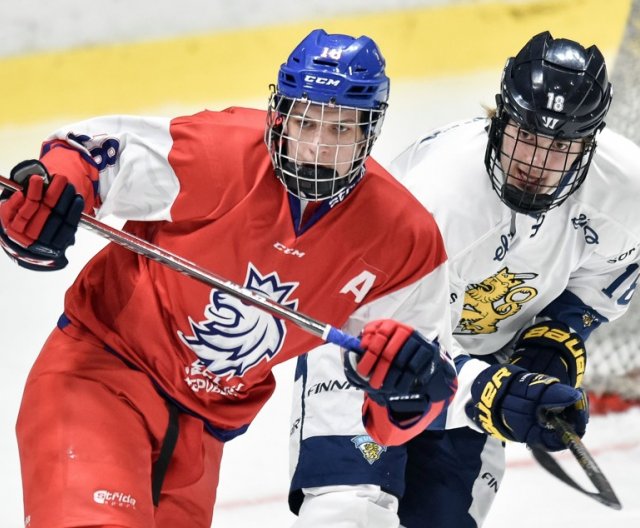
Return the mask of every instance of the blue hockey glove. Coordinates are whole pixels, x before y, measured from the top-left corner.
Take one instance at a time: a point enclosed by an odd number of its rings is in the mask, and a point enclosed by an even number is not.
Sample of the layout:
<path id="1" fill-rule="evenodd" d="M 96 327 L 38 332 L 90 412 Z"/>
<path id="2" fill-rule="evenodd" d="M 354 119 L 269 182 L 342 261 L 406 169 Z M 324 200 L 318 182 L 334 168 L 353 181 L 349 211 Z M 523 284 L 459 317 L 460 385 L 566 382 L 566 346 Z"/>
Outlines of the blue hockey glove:
<path id="1" fill-rule="evenodd" d="M 514 346 L 515 351 L 509 362 L 532 372 L 542 373 L 558 378 L 560 382 L 577 388 L 581 386 L 587 362 L 586 350 L 582 338 L 565 324 L 558 321 L 546 321 L 532 326 L 524 330 Z"/>
<path id="2" fill-rule="evenodd" d="M 66 249 L 75 242 L 75 235 L 84 206 L 84 199 L 76 191 L 73 185 L 69 183 L 65 176 L 57 175 L 51 178 L 45 166 L 39 160 L 27 160 L 17 165 L 11 172 L 10 178 L 23 187 L 22 191 L 16 192 L 9 196 L 5 192 L 0 198 L 0 244 L 5 252 L 21 266 L 32 270 L 45 271 L 63 269 L 68 262 L 65 256 Z"/>
<path id="3" fill-rule="evenodd" d="M 432 402 L 451 400 L 457 387 L 457 379 L 455 369 L 451 363 L 445 356 L 438 343 L 429 341 L 412 328 L 396 321 L 387 319 L 371 322 L 364 327 L 361 337 L 361 347 L 364 353 L 360 356 L 353 352 L 346 352 L 344 360 L 345 374 L 351 384 L 367 392 L 376 403 L 386 406 L 395 414 L 410 415 L 423 414 Z"/>
<path id="4" fill-rule="evenodd" d="M 585 392 L 561 383 L 557 379 L 542 374 L 532 373 L 514 365 L 507 364 L 492 366 L 480 373 L 474 381 L 471 389 L 472 401 L 466 408 L 467 415 L 490 435 L 504 441 L 509 440 L 523 443 L 550 451 L 566 449 L 558 434 L 546 424 L 545 416 L 549 413 L 556 413 L 569 423 L 580 437 L 584 435 L 588 418 L 588 406 Z"/>

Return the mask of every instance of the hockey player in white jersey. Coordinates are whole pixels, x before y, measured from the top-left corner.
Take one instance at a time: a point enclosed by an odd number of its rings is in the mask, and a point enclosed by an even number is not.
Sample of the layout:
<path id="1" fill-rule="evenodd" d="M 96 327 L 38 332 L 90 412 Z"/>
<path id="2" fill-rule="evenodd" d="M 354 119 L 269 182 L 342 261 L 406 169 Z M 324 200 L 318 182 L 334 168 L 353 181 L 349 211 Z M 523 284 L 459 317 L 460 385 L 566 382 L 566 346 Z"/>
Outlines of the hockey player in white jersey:
<path id="1" fill-rule="evenodd" d="M 437 423 L 399 448 L 380 446 L 367 437 L 358 421 L 357 403 L 348 408 L 344 393 L 357 400 L 363 396 L 341 377 L 342 367 L 314 354 L 300 360 L 296 381 L 301 397 L 293 409 L 291 509 L 299 515 L 295 528 L 323 526 L 399 526 L 390 514 L 399 499 L 398 520 L 405 528 L 474 528 L 482 526 L 504 474 L 504 441 L 516 441 L 553 451 L 565 448 L 555 431 L 545 425 L 545 412 L 559 412 L 583 436 L 589 413 L 580 387 L 587 362 L 586 339 L 599 326 L 624 314 L 639 281 L 640 211 L 635 200 L 640 194 L 640 147 L 603 126 L 612 95 L 604 58 L 596 46 L 586 48 L 569 39 L 554 39 L 547 31 L 533 37 L 505 66 L 495 110 L 487 117 L 452 124 L 424 135 L 394 160 L 392 171 L 434 215 L 441 228 L 449 257 L 451 301 L 458 352 L 456 360 L 460 385 L 453 404 Z M 349 506 L 349 496 L 358 496 L 358 489 L 379 489 L 378 503 L 359 510 L 360 522 Z M 386 521 L 381 521 L 380 505 L 386 505 Z"/>

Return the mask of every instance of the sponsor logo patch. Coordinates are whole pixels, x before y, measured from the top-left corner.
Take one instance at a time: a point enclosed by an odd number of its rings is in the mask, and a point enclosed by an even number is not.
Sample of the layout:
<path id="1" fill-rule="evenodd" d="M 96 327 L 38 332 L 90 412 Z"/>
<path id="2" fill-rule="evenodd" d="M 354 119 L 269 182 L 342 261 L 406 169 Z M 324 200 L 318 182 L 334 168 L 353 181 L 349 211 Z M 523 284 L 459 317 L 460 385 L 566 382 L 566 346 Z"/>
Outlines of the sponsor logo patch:
<path id="1" fill-rule="evenodd" d="M 130 495 L 119 491 L 97 490 L 93 492 L 93 499 L 95 503 L 108 506 L 123 508 L 130 508 L 135 509 L 137 500 Z"/>

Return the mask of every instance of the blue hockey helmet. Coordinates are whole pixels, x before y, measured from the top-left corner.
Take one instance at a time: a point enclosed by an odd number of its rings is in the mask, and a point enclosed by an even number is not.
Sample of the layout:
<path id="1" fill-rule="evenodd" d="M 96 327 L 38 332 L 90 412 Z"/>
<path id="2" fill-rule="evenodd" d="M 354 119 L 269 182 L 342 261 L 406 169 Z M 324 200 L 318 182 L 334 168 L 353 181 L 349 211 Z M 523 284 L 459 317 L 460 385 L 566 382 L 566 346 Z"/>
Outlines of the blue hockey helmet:
<path id="1" fill-rule="evenodd" d="M 361 108 L 379 109 L 387 102 L 389 94 L 389 80 L 385 73 L 385 62 L 375 42 L 367 36 L 357 38 L 340 34 L 328 34 L 322 29 L 313 30 L 293 51 L 286 62 L 281 65 L 278 77 L 277 91 L 284 96 L 297 99 L 308 99 L 314 102 L 335 104 Z"/>
<path id="2" fill-rule="evenodd" d="M 386 109 L 390 82 L 385 73 L 385 62 L 375 42 L 365 35 L 358 38 L 340 34 L 327 34 L 324 30 L 318 29 L 313 31 L 299 43 L 279 70 L 277 86 L 273 87 L 269 105 L 265 138 L 277 176 L 289 192 L 302 199 L 313 201 L 326 200 L 346 192 L 356 184 L 364 173 L 364 164 L 380 131 Z M 313 139 L 299 130 L 324 130 L 329 128 L 343 131 L 333 137 L 317 136 Z M 348 161 L 338 162 L 349 152 Z M 310 157 L 307 153 L 313 150 L 317 155 Z M 347 122 L 350 126 L 335 126 Z"/>

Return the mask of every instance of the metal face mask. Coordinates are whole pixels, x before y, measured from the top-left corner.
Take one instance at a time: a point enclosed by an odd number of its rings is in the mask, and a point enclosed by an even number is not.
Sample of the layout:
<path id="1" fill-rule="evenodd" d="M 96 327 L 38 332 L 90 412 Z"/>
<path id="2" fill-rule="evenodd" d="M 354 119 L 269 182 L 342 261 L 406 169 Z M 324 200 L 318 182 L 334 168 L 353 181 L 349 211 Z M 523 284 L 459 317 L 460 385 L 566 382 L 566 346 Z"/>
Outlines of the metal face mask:
<path id="1" fill-rule="evenodd" d="M 592 138 L 580 139 L 565 139 L 533 133 L 510 120 L 502 121 L 496 117 L 491 123 L 490 136 L 485 162 L 494 188 L 503 202 L 516 212 L 531 214 L 537 214 L 558 206 L 580 187 L 586 176 L 594 150 L 595 142 Z"/>
<path id="2" fill-rule="evenodd" d="M 271 99 L 268 120 L 269 135 L 267 141 L 276 173 L 289 192 L 302 199 L 316 201 L 332 198 L 357 181 L 364 172 L 364 164 L 370 152 L 382 122 L 382 111 L 374 109 L 365 110 L 346 106 L 312 102 L 307 100 L 287 98 L 274 94 Z"/>

